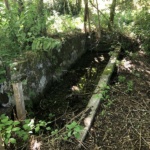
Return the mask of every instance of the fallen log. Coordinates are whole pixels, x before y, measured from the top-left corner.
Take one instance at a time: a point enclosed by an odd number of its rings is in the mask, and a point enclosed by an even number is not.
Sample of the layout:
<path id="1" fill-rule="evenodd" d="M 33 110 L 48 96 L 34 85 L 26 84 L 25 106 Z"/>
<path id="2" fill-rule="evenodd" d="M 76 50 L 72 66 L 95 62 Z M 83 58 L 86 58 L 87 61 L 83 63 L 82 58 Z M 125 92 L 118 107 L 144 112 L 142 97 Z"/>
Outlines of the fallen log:
<path id="1" fill-rule="evenodd" d="M 94 92 L 94 93 L 89 101 L 89 102 L 86 108 L 88 110 L 90 110 L 88 114 L 86 114 L 86 118 L 84 120 L 84 128 L 81 132 L 81 135 L 79 141 L 80 141 L 79 148 L 81 148 L 83 141 L 84 141 L 87 134 L 90 128 L 96 113 L 98 107 L 103 97 L 103 92 L 105 89 L 106 85 L 107 85 L 114 70 L 117 60 L 118 57 L 121 50 L 121 45 L 117 45 L 111 57 L 110 58 L 110 59 L 101 76 L 97 86 Z"/>

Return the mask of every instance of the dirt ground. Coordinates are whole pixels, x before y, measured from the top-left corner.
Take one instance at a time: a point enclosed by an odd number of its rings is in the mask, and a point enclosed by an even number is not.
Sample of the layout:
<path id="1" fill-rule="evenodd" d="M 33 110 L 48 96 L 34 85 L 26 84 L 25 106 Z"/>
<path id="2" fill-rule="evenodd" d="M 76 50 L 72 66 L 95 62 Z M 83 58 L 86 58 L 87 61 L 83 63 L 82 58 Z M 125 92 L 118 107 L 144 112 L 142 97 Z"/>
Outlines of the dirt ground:
<path id="1" fill-rule="evenodd" d="M 86 140 L 84 144 L 85 149 L 92 150 L 150 150 L 150 61 L 149 57 L 145 55 L 141 50 L 137 53 L 129 53 L 122 61 L 117 64 L 119 64 L 117 76 L 115 76 L 111 82 L 110 89 L 109 94 L 108 92 L 109 98 L 102 102 L 92 127 Z"/>

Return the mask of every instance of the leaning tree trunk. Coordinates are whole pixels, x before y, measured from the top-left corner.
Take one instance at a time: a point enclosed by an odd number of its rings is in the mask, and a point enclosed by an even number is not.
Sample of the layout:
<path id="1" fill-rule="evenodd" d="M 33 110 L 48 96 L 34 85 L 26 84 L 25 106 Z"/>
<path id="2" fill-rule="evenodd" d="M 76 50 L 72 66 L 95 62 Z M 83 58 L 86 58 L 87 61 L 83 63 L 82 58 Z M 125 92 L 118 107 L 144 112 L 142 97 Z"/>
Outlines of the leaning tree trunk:
<path id="1" fill-rule="evenodd" d="M 113 0 L 112 3 L 112 4 L 110 8 L 110 16 L 108 26 L 108 28 L 111 32 L 113 30 L 112 25 L 113 27 L 115 13 L 116 4 L 116 0 Z"/>

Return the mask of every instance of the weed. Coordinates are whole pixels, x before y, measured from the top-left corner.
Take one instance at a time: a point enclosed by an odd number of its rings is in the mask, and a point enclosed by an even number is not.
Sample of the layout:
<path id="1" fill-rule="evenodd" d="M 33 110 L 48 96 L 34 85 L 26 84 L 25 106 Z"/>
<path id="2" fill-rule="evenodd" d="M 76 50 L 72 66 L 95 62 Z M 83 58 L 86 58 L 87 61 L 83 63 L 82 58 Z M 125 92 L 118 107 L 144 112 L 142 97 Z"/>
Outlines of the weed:
<path id="1" fill-rule="evenodd" d="M 133 91 L 133 84 L 134 86 L 133 81 L 132 82 L 131 80 L 127 82 L 127 88 L 126 92 L 128 93 Z"/>
<path id="2" fill-rule="evenodd" d="M 66 126 L 67 130 L 65 131 L 67 131 L 63 139 L 66 140 L 72 136 L 73 136 L 77 139 L 81 138 L 80 137 L 80 133 L 83 128 L 83 127 L 78 124 L 77 122 L 73 121 L 71 124 L 67 125 Z"/>
<path id="3" fill-rule="evenodd" d="M 104 85 L 102 89 L 102 93 L 101 91 L 102 95 L 103 100 L 104 99 L 108 99 L 109 97 L 108 92 L 110 88 L 108 85 Z"/>
<path id="4" fill-rule="evenodd" d="M 126 77 L 120 75 L 119 77 L 118 75 L 118 82 L 121 83 L 125 82 L 126 78 Z"/>
<path id="5" fill-rule="evenodd" d="M 52 136 L 56 136 L 57 139 L 70 140 L 68 139 L 74 137 L 77 139 L 81 138 L 80 137 L 80 133 L 83 128 L 83 127 L 78 124 L 78 123 L 74 121 L 67 125 L 66 126 L 66 131 L 58 135 L 59 130 L 57 129 L 53 129 L 50 127 L 51 121 L 47 122 L 42 120 L 39 120 L 36 124 L 34 119 L 27 119 L 22 122 L 20 121 L 14 121 L 10 119 L 9 118 L 9 117 L 4 114 L 0 116 L 0 134 L 2 139 L 6 145 L 13 144 L 17 144 L 17 140 L 20 139 L 23 141 L 21 142 L 25 142 L 29 139 L 30 135 L 31 134 L 35 133 L 36 134 L 40 134 L 44 132 L 44 131 L 48 131 L 49 134 L 50 132 Z M 49 114 L 49 118 L 51 118 L 55 115 L 52 114 Z"/>
<path id="6" fill-rule="evenodd" d="M 6 145 L 10 143 L 15 144 L 16 144 L 16 139 L 12 136 L 15 135 L 19 138 L 23 139 L 23 141 L 26 141 L 28 139 L 29 135 L 30 126 L 28 126 L 28 122 L 29 124 L 28 120 L 26 120 L 23 126 L 23 129 L 20 128 L 20 124 L 22 123 L 18 121 L 14 121 L 10 120 L 8 116 L 5 116 L 4 114 L 0 116 L 0 131 L 1 137 Z"/>

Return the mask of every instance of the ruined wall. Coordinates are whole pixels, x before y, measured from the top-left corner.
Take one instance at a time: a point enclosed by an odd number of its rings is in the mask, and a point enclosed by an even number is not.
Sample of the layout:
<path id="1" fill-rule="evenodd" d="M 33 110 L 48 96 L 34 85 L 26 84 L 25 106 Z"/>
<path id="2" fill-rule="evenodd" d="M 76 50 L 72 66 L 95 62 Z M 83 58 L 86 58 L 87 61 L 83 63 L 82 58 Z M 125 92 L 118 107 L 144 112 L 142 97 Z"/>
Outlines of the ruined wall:
<path id="1" fill-rule="evenodd" d="M 50 53 L 48 52 L 43 52 L 45 51 L 36 54 L 31 52 L 27 52 L 26 55 L 26 59 L 20 60 L 17 61 L 12 64 L 11 68 L 12 72 L 11 79 L 14 81 L 22 81 L 23 85 L 23 90 L 25 100 L 27 100 L 40 94 L 41 94 L 48 84 L 49 85 L 54 80 L 59 80 L 60 76 L 64 74 L 71 65 L 85 52 L 85 35 L 83 34 L 78 34 L 76 35 L 67 37 L 62 39 L 62 47 L 59 49 L 53 49 Z"/>

